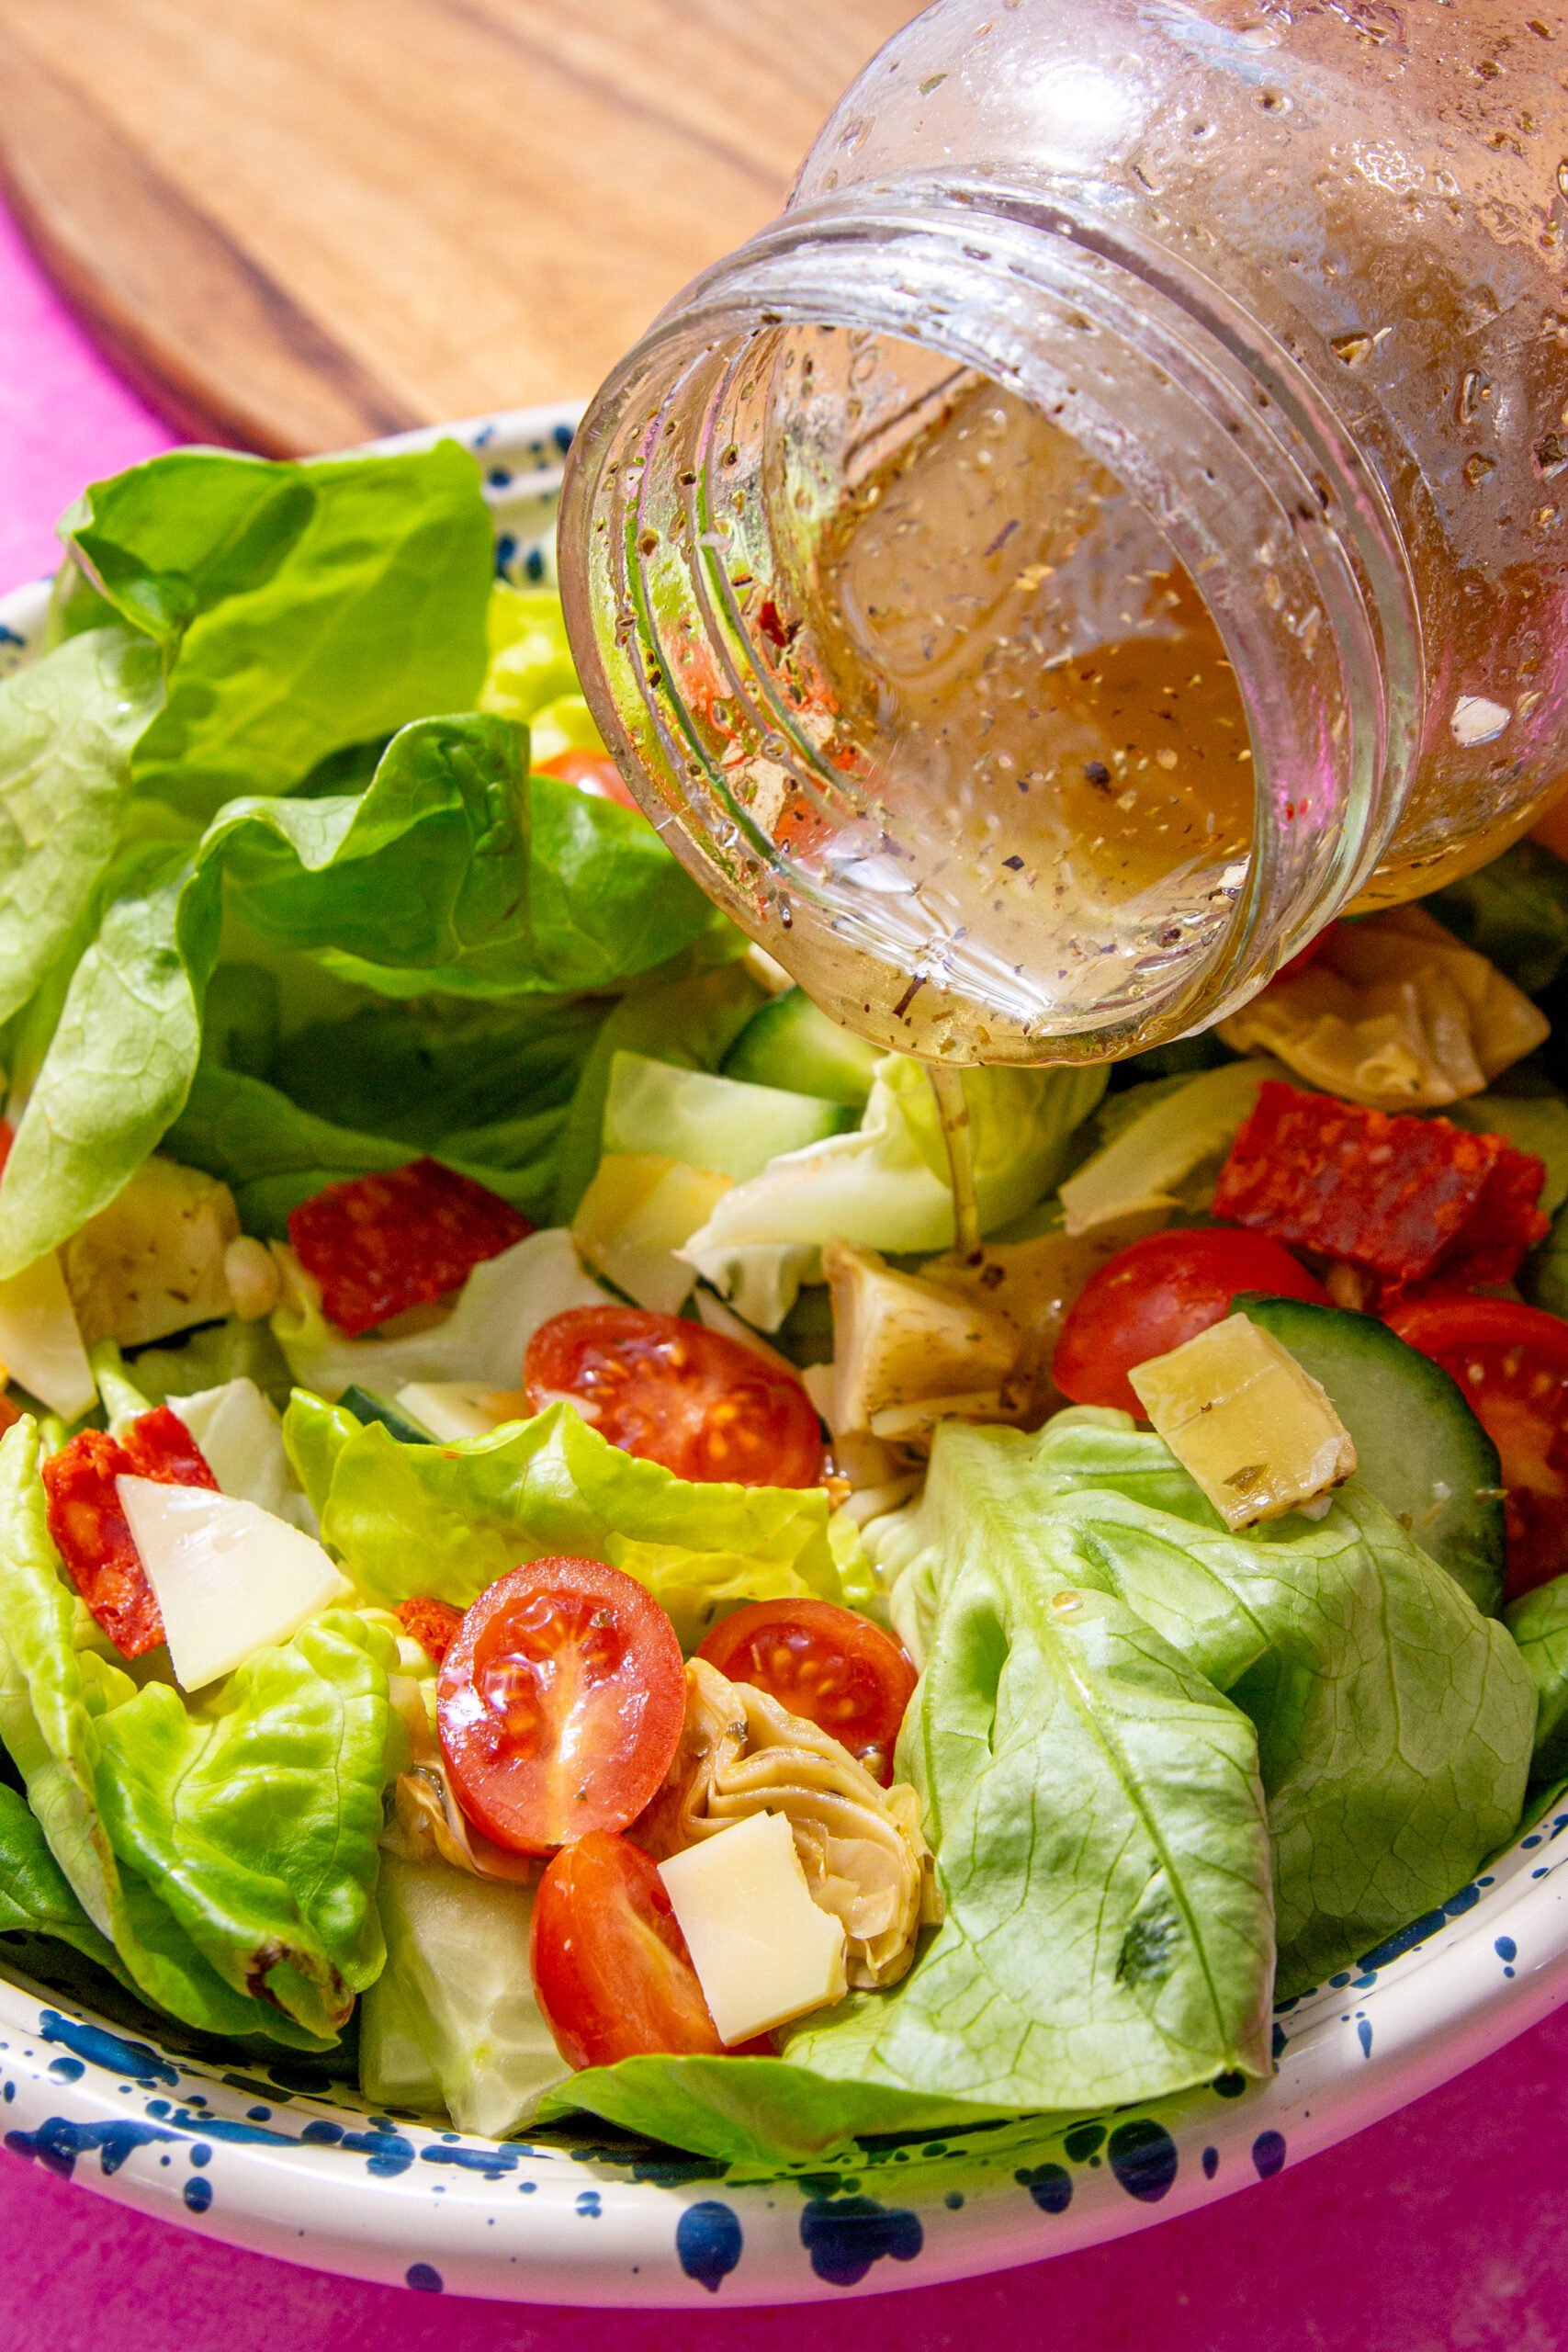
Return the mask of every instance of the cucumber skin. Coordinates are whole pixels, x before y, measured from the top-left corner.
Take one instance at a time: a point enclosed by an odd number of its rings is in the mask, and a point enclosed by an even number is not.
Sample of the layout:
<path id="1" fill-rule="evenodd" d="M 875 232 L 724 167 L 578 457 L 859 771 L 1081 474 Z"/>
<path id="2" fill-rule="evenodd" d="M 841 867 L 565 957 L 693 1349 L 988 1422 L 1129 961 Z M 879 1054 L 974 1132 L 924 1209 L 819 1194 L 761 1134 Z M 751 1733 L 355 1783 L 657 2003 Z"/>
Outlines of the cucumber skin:
<path id="1" fill-rule="evenodd" d="M 820 1097 L 859 1111 L 864 1108 L 880 1053 L 877 1048 L 840 1027 L 798 988 L 793 988 L 757 1009 L 722 1062 L 720 1075 Z"/>
<path id="2" fill-rule="evenodd" d="M 1497 1452 L 1450 1375 L 1373 1317 L 1334 1307 L 1243 1294 L 1232 1305 L 1279 1340 L 1325 1390 L 1358 1447 L 1358 1477 L 1466 1592 L 1483 1614 L 1496 1615 L 1501 1608 L 1506 1561 L 1503 1504 L 1495 1491 L 1501 1484 Z M 1438 1480 L 1452 1489 L 1450 1498 L 1432 1514 L 1431 1487 Z"/>
<path id="3" fill-rule="evenodd" d="M 428 1431 L 419 1427 L 390 1402 L 354 1383 L 339 1396 L 338 1404 L 363 1424 L 379 1424 L 400 1442 L 428 1444 L 435 1442 Z"/>

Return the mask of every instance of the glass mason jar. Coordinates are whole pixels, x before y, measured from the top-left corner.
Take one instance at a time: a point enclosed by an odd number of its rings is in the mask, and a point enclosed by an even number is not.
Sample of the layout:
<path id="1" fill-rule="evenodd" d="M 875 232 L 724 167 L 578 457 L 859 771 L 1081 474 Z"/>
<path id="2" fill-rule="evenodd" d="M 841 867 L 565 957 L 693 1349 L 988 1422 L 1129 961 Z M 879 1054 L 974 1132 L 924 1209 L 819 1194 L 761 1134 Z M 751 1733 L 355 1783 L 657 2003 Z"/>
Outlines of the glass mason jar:
<path id="1" fill-rule="evenodd" d="M 874 59 L 828 122 L 781 217 L 679 296 L 598 393 L 571 453 L 559 546 L 568 620 L 590 703 L 630 783 L 683 864 L 833 1013 L 878 1043 L 957 1062 L 1100 1058 L 1205 1024 L 1244 1000 L 1336 912 L 1422 893 L 1502 848 L 1568 772 L 1564 547 L 1568 515 L 1568 16 L 1529 0 L 940 0 Z"/>

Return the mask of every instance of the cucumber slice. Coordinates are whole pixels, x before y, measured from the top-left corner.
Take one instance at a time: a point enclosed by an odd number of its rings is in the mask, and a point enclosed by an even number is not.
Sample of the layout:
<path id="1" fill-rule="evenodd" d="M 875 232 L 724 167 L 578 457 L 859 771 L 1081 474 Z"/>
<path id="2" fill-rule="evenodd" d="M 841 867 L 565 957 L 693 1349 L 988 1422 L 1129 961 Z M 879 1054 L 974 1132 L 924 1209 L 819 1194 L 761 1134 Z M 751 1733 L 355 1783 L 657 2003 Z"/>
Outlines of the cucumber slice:
<path id="1" fill-rule="evenodd" d="M 355 1383 L 343 1391 L 337 1402 L 363 1424 L 378 1423 L 400 1442 L 427 1444 L 434 1442 L 430 1433 L 415 1423 L 389 1401 Z"/>
<path id="2" fill-rule="evenodd" d="M 798 988 L 793 988 L 761 1006 L 746 1024 L 720 1067 L 725 1077 L 798 1091 L 859 1110 L 864 1109 L 880 1054 L 879 1049 L 838 1025 Z"/>
<path id="3" fill-rule="evenodd" d="M 655 1155 L 746 1182 L 776 1157 L 820 1141 L 852 1124 L 852 1114 L 840 1103 L 805 1093 L 685 1069 L 624 1049 L 613 1055 L 603 1129 L 604 1153 Z"/>
<path id="4" fill-rule="evenodd" d="M 1357 1446 L 1359 1479 L 1456 1580 L 1484 1614 L 1496 1614 L 1502 1599 L 1506 1538 L 1496 1450 L 1450 1374 L 1371 1317 L 1294 1300 L 1241 1295 L 1234 1306 L 1280 1341 L 1325 1390 Z"/>

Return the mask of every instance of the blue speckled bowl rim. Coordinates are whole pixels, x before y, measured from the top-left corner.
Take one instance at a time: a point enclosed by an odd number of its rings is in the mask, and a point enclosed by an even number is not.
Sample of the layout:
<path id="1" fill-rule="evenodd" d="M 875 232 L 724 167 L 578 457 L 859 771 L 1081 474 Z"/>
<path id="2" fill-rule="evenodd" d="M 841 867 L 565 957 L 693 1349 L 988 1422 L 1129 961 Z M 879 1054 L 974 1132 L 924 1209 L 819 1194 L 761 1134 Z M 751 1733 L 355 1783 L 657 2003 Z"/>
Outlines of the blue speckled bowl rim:
<path id="1" fill-rule="evenodd" d="M 220 2240 L 347 2276 L 431 2292 L 595 2306 L 750 2304 L 826 2299 L 971 2276 L 1099 2243 L 1256 2184 L 1416 2098 L 1518 2034 L 1568 1998 L 1568 1909 L 1564 1808 L 1552 1813 L 1452 1900 L 1275 2018 L 1276 2075 L 1262 2085 L 1231 2077 L 1187 2097 L 1092 2119 L 1045 2120 L 865 2143 L 856 2160 L 739 2184 L 704 2160 L 636 2147 L 592 2125 L 578 2145 L 496 2143 L 374 2112 L 295 2060 L 239 2067 L 205 2064 L 140 2040 L 20 1975 L 0 1957 L 0 2134 L 12 2155 Z M 377 447 L 413 447 L 448 433 L 479 456 L 497 525 L 498 570 L 519 582 L 552 577 L 554 513 L 577 410 L 548 407 L 472 420 Z M 0 600 L 0 674 L 28 658 L 43 622 L 47 591 L 40 582 Z"/>

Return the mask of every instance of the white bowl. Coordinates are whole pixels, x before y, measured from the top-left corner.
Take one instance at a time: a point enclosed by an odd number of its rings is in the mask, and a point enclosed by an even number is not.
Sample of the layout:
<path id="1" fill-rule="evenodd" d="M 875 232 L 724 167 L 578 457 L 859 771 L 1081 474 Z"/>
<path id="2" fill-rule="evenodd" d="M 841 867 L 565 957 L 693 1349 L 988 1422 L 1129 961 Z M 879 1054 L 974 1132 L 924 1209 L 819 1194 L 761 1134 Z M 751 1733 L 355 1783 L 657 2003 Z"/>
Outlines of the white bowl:
<path id="1" fill-rule="evenodd" d="M 1179 2099 L 1083 2120 L 1037 2120 L 868 2143 L 853 2165 L 818 2166 L 738 2185 L 707 2161 L 640 2146 L 590 2122 L 579 2143 L 494 2143 L 371 2113 L 322 2067 L 280 2052 L 278 2064 L 223 2068 L 141 2039 L 17 1974 L 0 1939 L 0 2130 L 10 2151 L 134 2207 L 251 2249 L 373 2281 L 516 2301 L 615 2306 L 799 2301 L 952 2279 L 1083 2247 L 1230 2194 L 1362 2128 L 1473 2064 L 1568 1999 L 1568 1886 L 1551 1846 L 1568 1824 L 1565 1804 L 1449 1903 L 1332 1983 L 1279 2013 L 1274 2079 L 1248 2086 L 1237 2076 Z M 502 564 L 517 579 L 548 577 L 559 468 L 577 412 L 548 408 L 449 427 L 484 462 Z M 40 583 L 0 600 L 0 673 L 29 658 L 43 620 L 47 591 Z"/>

